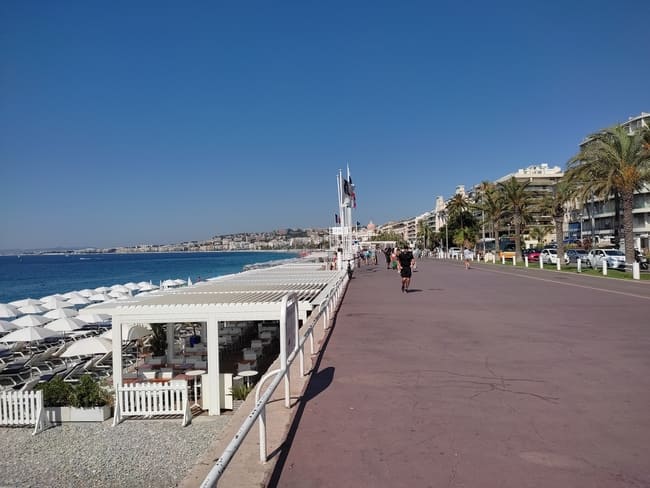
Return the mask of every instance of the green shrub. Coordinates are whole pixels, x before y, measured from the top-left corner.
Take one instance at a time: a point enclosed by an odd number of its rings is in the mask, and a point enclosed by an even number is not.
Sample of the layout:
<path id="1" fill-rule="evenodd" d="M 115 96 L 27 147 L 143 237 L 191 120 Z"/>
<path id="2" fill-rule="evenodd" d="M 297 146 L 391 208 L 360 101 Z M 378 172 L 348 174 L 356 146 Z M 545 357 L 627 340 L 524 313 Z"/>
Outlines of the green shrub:
<path id="1" fill-rule="evenodd" d="M 102 387 L 99 383 L 94 380 L 88 375 L 82 376 L 78 385 L 74 386 L 64 381 L 62 377 L 57 377 L 48 382 L 37 385 L 36 389 L 43 391 L 44 407 L 52 407 L 71 406 L 79 408 L 86 408 L 98 406 L 103 406 L 109 403 L 110 395 Z"/>
<path id="2" fill-rule="evenodd" d="M 252 391 L 253 387 L 252 385 L 239 384 L 241 385 L 236 385 L 231 388 L 231 392 L 233 399 L 238 400 L 245 400 L 250 392 Z"/>
<path id="3" fill-rule="evenodd" d="M 86 408 L 102 406 L 106 405 L 108 402 L 108 396 L 99 383 L 94 380 L 90 375 L 83 375 L 80 379 L 79 384 L 74 388 L 70 398 L 70 403 L 73 407 L 80 408 Z"/>
<path id="4" fill-rule="evenodd" d="M 55 407 L 66 406 L 70 404 L 70 399 L 74 388 L 68 383 L 64 382 L 62 377 L 57 377 L 48 382 L 37 384 L 36 389 L 43 391 L 44 407 Z"/>

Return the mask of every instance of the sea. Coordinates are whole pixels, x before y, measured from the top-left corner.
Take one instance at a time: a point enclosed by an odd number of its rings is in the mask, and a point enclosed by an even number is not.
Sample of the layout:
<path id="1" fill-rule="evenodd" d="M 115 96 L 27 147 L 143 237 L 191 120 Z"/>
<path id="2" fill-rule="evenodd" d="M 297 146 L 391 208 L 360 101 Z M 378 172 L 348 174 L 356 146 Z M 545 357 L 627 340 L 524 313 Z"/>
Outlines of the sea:
<path id="1" fill-rule="evenodd" d="M 0 304 L 26 298 L 38 299 L 49 295 L 118 284 L 146 281 L 158 285 L 163 281 L 169 279 L 190 279 L 194 282 L 243 271 L 245 266 L 271 264 L 299 257 L 297 252 L 234 251 L 230 252 L 107 254 L 71 254 L 0 256 Z"/>

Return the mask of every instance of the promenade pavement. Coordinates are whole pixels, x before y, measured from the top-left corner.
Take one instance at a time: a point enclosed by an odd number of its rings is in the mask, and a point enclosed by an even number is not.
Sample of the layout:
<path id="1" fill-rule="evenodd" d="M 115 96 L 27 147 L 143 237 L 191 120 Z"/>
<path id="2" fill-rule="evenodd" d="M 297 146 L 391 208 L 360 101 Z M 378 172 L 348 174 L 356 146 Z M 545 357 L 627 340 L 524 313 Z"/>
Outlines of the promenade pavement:
<path id="1" fill-rule="evenodd" d="M 401 293 L 398 275 L 381 264 L 356 269 L 333 328 L 324 341 L 312 375 L 289 421 L 287 438 L 266 466 L 265 486 L 286 488 L 357 487 L 605 487 L 650 487 L 650 353 L 650 284 L 479 263 L 466 271 L 461 261 L 421 260 L 408 294 Z M 223 486 L 253 486 L 234 482 Z"/>

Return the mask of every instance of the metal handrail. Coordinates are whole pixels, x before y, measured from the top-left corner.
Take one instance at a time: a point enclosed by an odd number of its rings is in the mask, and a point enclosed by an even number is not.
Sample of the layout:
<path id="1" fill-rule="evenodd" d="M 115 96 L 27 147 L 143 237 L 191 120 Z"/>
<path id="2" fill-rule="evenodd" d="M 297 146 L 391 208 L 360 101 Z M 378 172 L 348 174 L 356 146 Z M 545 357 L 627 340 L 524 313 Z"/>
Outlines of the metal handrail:
<path id="1" fill-rule="evenodd" d="M 312 338 L 311 346 L 313 355 L 313 331 L 320 318 L 325 316 L 324 330 L 328 330 L 327 323 L 330 319 L 330 305 L 340 302 L 344 290 L 350 279 L 346 272 L 331 292 L 325 303 L 325 307 L 321 307 L 316 315 L 312 318 L 309 326 L 305 329 L 297 348 L 287 357 L 287 364 L 285 368 L 267 372 L 258 383 L 256 390 L 255 405 L 244 422 L 201 484 L 201 488 L 211 488 L 215 487 L 235 454 L 252 428 L 256 420 L 260 418 L 260 462 L 266 463 L 266 422 L 265 413 L 266 405 L 280 383 L 285 377 L 296 356 L 300 354 L 300 367 L 301 377 L 304 377 L 304 345 L 308 337 Z M 275 374 L 275 378 L 259 399 L 259 393 L 264 382 Z"/>

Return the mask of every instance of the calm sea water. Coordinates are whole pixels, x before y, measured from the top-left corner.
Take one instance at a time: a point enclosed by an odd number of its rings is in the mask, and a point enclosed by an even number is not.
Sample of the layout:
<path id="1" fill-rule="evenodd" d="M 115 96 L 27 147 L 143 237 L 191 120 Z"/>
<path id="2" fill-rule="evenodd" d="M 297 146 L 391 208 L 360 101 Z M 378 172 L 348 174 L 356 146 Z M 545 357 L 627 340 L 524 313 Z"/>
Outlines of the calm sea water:
<path id="1" fill-rule="evenodd" d="M 53 294 L 130 282 L 151 281 L 156 285 L 167 279 L 184 279 L 191 278 L 194 283 L 200 278 L 205 279 L 242 271 L 245 265 L 297 257 L 297 253 L 261 252 L 212 252 L 208 253 L 157 253 L 135 254 L 109 254 L 26 256 L 0 256 L 0 304 L 24 298 L 39 298 Z"/>

